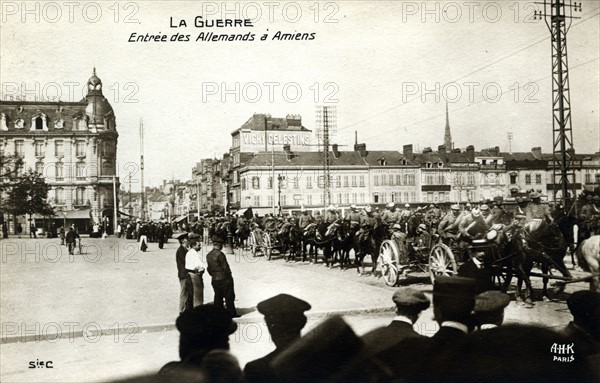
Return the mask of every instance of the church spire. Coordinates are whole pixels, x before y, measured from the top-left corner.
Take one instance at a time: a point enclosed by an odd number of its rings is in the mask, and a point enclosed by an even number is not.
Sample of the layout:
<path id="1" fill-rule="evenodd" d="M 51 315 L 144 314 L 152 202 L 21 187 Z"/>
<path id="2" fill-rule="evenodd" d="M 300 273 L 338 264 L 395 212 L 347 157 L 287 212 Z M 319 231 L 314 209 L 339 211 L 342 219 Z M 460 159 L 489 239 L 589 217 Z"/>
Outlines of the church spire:
<path id="1" fill-rule="evenodd" d="M 446 148 L 447 153 L 448 152 L 452 151 L 453 147 L 452 146 L 452 140 L 449 121 L 448 102 L 446 102 L 446 123 L 445 127 L 444 144 Z"/>

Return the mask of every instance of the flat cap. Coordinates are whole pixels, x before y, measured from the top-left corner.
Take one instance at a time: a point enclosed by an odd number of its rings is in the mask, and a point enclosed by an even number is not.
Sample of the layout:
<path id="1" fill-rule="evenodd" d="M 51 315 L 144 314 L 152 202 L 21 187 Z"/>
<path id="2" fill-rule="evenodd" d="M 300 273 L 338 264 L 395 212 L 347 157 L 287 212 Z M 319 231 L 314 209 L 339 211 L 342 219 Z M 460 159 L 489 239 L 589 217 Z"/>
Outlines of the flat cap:
<path id="1" fill-rule="evenodd" d="M 499 291 L 485 291 L 475 297 L 475 305 L 474 312 L 494 312 L 501 311 L 510 304 L 510 299 L 509 295 Z"/>
<path id="2" fill-rule="evenodd" d="M 447 276 L 439 276 L 434 280 L 433 297 L 466 298 L 474 298 L 476 294 L 476 282 L 474 279 L 454 276 L 451 277 Z"/>
<path id="3" fill-rule="evenodd" d="M 181 334 L 190 334 L 201 335 L 209 337 L 213 337 L 226 336 L 235 332 L 237 328 L 237 324 L 232 320 L 230 315 L 222 308 L 210 304 L 206 304 L 195 307 L 191 310 L 183 312 L 176 320 L 176 327 Z"/>
<path id="4" fill-rule="evenodd" d="M 224 243 L 223 239 L 219 238 L 221 237 L 215 236 L 212 239 L 212 243 L 215 244 L 222 244 Z"/>
<path id="5" fill-rule="evenodd" d="M 186 232 L 182 232 L 184 233 L 181 233 L 177 235 L 176 239 L 180 241 L 184 239 L 187 239 L 188 237 L 188 233 Z"/>
<path id="6" fill-rule="evenodd" d="M 262 314 L 266 316 L 275 315 L 281 315 L 298 314 L 303 315 L 304 312 L 311 309 L 311 305 L 305 301 L 287 294 L 280 294 L 260 302 L 257 306 L 257 310 Z"/>
<path id="7" fill-rule="evenodd" d="M 191 233 L 190 235 L 189 233 L 188 239 L 191 240 L 197 240 L 201 239 L 201 235 L 196 233 Z"/>
<path id="8" fill-rule="evenodd" d="M 394 303 L 398 306 L 403 306 L 408 307 L 412 306 L 421 307 L 423 311 L 430 306 L 430 302 L 423 292 L 409 287 L 401 287 L 394 292 L 392 299 Z"/>
<path id="9" fill-rule="evenodd" d="M 450 206 L 451 210 L 460 210 L 460 206 L 458 204 L 454 204 Z"/>

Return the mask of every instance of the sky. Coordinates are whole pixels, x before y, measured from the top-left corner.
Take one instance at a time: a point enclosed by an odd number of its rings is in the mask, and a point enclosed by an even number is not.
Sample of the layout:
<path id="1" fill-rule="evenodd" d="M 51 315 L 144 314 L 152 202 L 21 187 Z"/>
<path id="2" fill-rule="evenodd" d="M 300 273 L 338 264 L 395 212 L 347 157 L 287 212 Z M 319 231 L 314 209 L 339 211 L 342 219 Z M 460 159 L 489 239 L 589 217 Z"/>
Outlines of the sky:
<path id="1" fill-rule="evenodd" d="M 140 165 L 139 124 L 144 123 L 145 185 L 157 185 L 166 179 L 190 179 L 192 167 L 203 158 L 220 157 L 231 147 L 231 133 L 255 113 L 269 113 L 275 117 L 300 113 L 305 127 L 314 130 L 316 105 L 329 105 L 337 107 L 337 131 L 331 141 L 343 145 L 341 150 L 352 150 L 355 135 L 371 149 L 400 150 L 407 143 L 421 149 L 443 144 L 446 102 L 448 106 L 454 147 L 463 148 L 472 144 L 477 149 L 499 146 L 502 151 L 527 151 L 540 145 L 546 153 L 552 150 L 552 91 L 550 34 L 544 21 L 532 20 L 537 6 L 528 1 L 418 1 L 240 2 L 154 1 L 39 2 L 4 1 L 0 2 L 0 66 L 1 100 L 19 98 L 46 100 L 79 101 L 94 66 L 104 85 L 104 93 L 116 113 L 118 136 L 118 171 L 123 182 L 129 170 Z M 600 151 L 600 57 L 600 1 L 582 0 L 583 6 L 568 33 L 569 72 L 574 146 L 580 154 Z M 253 41 L 195 41 L 201 33 L 254 35 Z M 230 27 L 202 27 L 194 21 L 249 19 L 252 26 Z M 134 35 L 189 35 L 189 41 L 136 42 Z M 275 40 L 277 32 L 313 38 L 309 40 Z M 182 19 L 187 25 L 178 28 Z"/>

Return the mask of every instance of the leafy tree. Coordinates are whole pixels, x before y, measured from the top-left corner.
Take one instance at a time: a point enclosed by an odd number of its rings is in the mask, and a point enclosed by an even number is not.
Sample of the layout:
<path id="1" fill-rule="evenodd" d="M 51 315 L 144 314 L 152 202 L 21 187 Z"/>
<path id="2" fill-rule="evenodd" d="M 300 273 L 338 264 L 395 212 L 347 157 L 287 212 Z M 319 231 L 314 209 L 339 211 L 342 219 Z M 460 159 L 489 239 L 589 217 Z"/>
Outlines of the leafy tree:
<path id="1" fill-rule="evenodd" d="M 8 155 L 0 154 L 0 192 L 7 188 L 7 185 L 10 185 L 17 176 L 17 169 L 23 165 L 23 159 L 21 156 L 13 155 Z M 1 181 L 8 178 L 8 182 L 3 182 Z"/>
<path id="2" fill-rule="evenodd" d="M 40 174 L 30 170 L 29 172 L 21 176 L 14 178 L 11 189 L 8 193 L 8 197 L 4 204 L 6 211 L 15 215 L 21 215 L 28 214 L 31 220 L 33 214 L 40 214 L 46 216 L 50 216 L 54 214 L 54 209 L 47 201 L 48 192 L 51 188 Z"/>

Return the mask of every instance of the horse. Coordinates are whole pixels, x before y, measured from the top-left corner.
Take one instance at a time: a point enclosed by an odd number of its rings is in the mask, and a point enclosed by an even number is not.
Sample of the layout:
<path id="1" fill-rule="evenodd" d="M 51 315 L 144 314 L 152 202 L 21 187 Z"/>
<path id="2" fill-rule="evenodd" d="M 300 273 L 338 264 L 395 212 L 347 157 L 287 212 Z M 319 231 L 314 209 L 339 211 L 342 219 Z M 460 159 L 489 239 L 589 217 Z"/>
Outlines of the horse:
<path id="1" fill-rule="evenodd" d="M 363 263 L 365 255 L 371 255 L 372 261 L 372 274 L 376 274 L 377 262 L 379 255 L 379 248 L 385 237 L 387 229 L 378 219 L 373 228 L 369 228 L 354 236 L 353 248 L 355 255 L 355 263 L 357 267 L 357 272 L 362 275 L 364 271 Z"/>
<path id="2" fill-rule="evenodd" d="M 302 232 L 297 225 L 291 223 L 287 223 L 283 225 L 278 234 L 282 247 L 282 252 L 286 261 L 295 260 L 296 255 L 301 253 Z"/>
<path id="3" fill-rule="evenodd" d="M 526 302 L 530 303 L 531 297 L 533 297 L 533 290 L 530 283 L 530 277 L 534 262 L 540 262 L 542 273 L 547 276 L 553 266 L 566 278 L 572 278 L 564 262 L 564 257 L 568 246 L 560 230 L 556 224 L 543 220 L 535 220 L 526 224 L 521 230 L 524 246 L 523 250 L 526 256 L 523 264 L 526 274 L 525 278 L 519 278 L 517 285 L 517 297 L 519 299 L 523 280 L 527 285 L 528 293 Z M 543 286 L 542 295 L 545 301 L 548 297 L 547 286 L 548 282 L 548 277 L 543 277 Z"/>
<path id="4" fill-rule="evenodd" d="M 350 222 L 345 220 L 338 225 L 333 241 L 334 263 L 338 261 L 342 270 L 346 269 L 350 264 L 350 251 L 353 247 L 354 238 L 357 231 L 356 225 L 354 225 Z"/>
<path id="5" fill-rule="evenodd" d="M 248 221 L 244 221 L 241 225 L 238 225 L 237 229 L 234 234 L 234 243 L 236 247 L 243 247 L 247 240 L 250 235 L 250 231 L 249 223 Z"/>
<path id="6" fill-rule="evenodd" d="M 579 264 L 583 270 L 591 273 L 590 290 L 600 293 L 600 235 L 595 235 L 580 243 L 577 249 L 577 257 Z"/>

